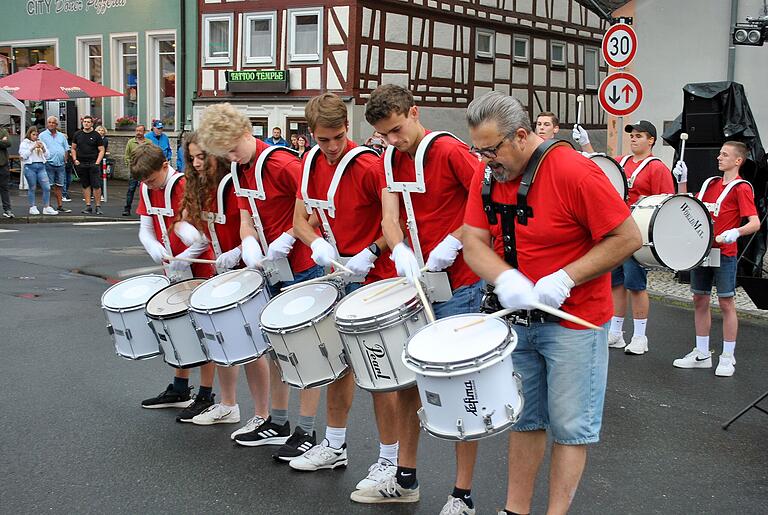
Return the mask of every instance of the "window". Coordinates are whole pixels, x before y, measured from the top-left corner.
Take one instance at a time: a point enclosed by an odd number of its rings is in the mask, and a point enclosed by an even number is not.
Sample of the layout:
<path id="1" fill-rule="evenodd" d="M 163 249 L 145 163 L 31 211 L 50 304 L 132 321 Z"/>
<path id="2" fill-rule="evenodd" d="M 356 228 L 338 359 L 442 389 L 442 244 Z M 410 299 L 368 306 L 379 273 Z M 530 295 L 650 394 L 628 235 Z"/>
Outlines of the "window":
<path id="1" fill-rule="evenodd" d="M 99 84 L 103 84 L 103 55 L 102 40 L 99 38 L 95 39 L 78 39 L 79 48 L 77 68 L 79 75 Z M 103 124 L 103 98 L 89 98 L 81 104 L 79 102 L 80 109 L 84 109 L 84 114 L 88 114 L 95 118 L 99 124 Z"/>
<path id="2" fill-rule="evenodd" d="M 203 15 L 203 56 L 204 60 L 203 64 L 209 65 L 218 64 L 232 64 L 232 38 L 233 14 L 226 14 L 224 15 Z"/>
<path id="3" fill-rule="evenodd" d="M 519 36 L 515 36 L 513 39 L 513 58 L 514 62 L 528 63 L 529 58 L 529 40 L 527 37 Z"/>
<path id="4" fill-rule="evenodd" d="M 149 99 L 148 120 L 160 119 L 165 126 L 171 129 L 175 128 L 176 114 L 176 46 L 174 34 L 154 34 L 148 36 L 147 73 L 148 78 L 147 82 Z"/>
<path id="5" fill-rule="evenodd" d="M 584 81 L 586 89 L 597 89 L 599 84 L 599 50 L 595 48 L 584 48 Z"/>
<path id="6" fill-rule="evenodd" d="M 475 54 L 477 58 L 495 58 L 495 33 L 493 30 L 477 28 L 476 33 L 476 50 Z"/>
<path id="7" fill-rule="evenodd" d="M 113 55 L 117 66 L 117 74 L 116 89 L 125 95 L 118 99 L 120 103 L 115 117 L 128 116 L 138 117 L 138 53 L 137 38 L 134 36 L 128 38 L 120 39 L 115 41 L 116 51 Z"/>
<path id="8" fill-rule="evenodd" d="M 551 60 L 552 65 L 561 66 L 566 66 L 566 47 L 565 43 L 553 41 L 550 46 Z"/>
<path id="9" fill-rule="evenodd" d="M 245 52 L 245 64 L 275 65 L 275 42 L 276 12 L 260 14 L 246 14 L 244 18 L 244 40 L 243 45 Z"/>
<path id="10" fill-rule="evenodd" d="M 322 41 L 321 40 L 322 12 L 320 8 L 312 9 L 298 9 L 289 11 L 289 57 L 291 62 L 319 62 L 321 58 Z"/>

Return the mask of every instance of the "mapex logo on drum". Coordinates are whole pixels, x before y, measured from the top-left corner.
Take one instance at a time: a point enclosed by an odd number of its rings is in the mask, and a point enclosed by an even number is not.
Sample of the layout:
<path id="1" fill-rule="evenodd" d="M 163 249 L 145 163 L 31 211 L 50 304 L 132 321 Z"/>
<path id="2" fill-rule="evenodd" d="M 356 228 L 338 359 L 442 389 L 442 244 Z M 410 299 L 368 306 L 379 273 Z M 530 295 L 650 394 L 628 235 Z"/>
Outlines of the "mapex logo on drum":
<path id="1" fill-rule="evenodd" d="M 363 345 L 366 350 L 366 356 L 376 379 L 391 379 L 391 376 L 384 374 L 381 367 L 379 360 L 386 357 L 386 352 L 384 348 L 381 344 L 377 344 L 370 346 L 366 344 Z"/>
<path id="2" fill-rule="evenodd" d="M 464 405 L 466 412 L 477 416 L 477 404 L 478 404 L 476 388 L 474 380 L 469 380 L 464 382 L 465 392 L 465 398 L 463 399 Z"/>
<path id="3" fill-rule="evenodd" d="M 702 239 L 704 238 L 703 223 L 699 220 L 695 218 L 692 214 L 690 206 L 684 202 L 680 207 L 681 211 L 682 211 L 685 218 L 694 230 L 698 236 Z"/>

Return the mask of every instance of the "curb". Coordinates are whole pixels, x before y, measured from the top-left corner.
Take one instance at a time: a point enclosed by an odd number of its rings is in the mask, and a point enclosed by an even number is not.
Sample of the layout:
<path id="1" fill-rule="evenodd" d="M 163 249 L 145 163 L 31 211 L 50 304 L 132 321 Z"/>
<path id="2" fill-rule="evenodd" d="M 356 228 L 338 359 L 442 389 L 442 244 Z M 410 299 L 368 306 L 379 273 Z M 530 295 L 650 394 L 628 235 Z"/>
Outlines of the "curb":
<path id="1" fill-rule="evenodd" d="M 25 215 L 12 218 L 0 218 L 0 224 L 31 224 L 54 223 L 101 222 L 136 221 L 140 220 L 136 216 L 124 217 L 113 217 L 102 215 Z"/>
<path id="2" fill-rule="evenodd" d="M 647 289 L 650 298 L 668 305 L 683 308 L 693 312 L 693 300 L 672 295 L 654 290 Z M 756 323 L 768 325 L 768 311 L 744 309 L 745 308 L 737 308 L 737 313 L 740 320 L 749 320 Z M 722 314 L 718 305 L 710 305 L 710 309 L 713 314 Z"/>

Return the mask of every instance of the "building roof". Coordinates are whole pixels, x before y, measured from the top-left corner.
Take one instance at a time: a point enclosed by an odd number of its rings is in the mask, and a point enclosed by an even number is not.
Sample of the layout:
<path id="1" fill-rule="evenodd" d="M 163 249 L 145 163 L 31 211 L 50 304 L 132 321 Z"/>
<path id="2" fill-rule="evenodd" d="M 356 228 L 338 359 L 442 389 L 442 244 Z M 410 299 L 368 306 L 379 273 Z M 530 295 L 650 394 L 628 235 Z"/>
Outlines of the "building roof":
<path id="1" fill-rule="evenodd" d="M 581 4 L 600 15 L 602 15 L 600 8 L 606 13 L 611 14 L 615 10 L 630 2 L 632 0 L 576 0 Z"/>

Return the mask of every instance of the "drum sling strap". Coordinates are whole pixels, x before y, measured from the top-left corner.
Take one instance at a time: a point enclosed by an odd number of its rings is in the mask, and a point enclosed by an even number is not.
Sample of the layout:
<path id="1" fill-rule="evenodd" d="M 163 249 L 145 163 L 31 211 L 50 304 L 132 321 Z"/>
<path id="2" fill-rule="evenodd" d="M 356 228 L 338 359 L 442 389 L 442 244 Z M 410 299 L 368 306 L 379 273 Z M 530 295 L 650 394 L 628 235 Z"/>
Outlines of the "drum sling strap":
<path id="1" fill-rule="evenodd" d="M 201 211 L 202 218 L 206 221 L 211 239 L 211 243 L 216 257 L 219 257 L 222 253 L 221 247 L 216 230 L 216 225 L 226 224 L 227 220 L 224 203 L 224 193 L 229 184 L 232 180 L 232 173 L 230 172 L 223 177 L 217 188 L 217 212 Z"/>
<path id="2" fill-rule="evenodd" d="M 724 189 L 718 197 L 715 203 L 710 203 L 704 202 L 703 198 L 706 191 L 710 184 L 714 181 L 722 178 L 717 176 L 706 179 L 702 186 L 700 191 L 697 196 L 698 200 L 702 201 L 713 217 L 718 217 L 721 209 L 722 203 L 725 199 L 730 191 L 736 186 L 741 183 L 747 183 L 752 189 L 752 185 L 747 181 L 743 179 L 739 179 L 733 180 L 726 185 Z"/>
<path id="3" fill-rule="evenodd" d="M 627 177 L 627 183 L 629 188 L 632 188 L 633 184 L 637 177 L 644 168 L 650 163 L 654 161 L 661 161 L 658 157 L 650 156 L 645 158 L 635 170 L 630 177 Z M 626 155 L 621 158 L 620 165 L 623 169 L 626 163 L 631 159 L 632 155 Z"/>

